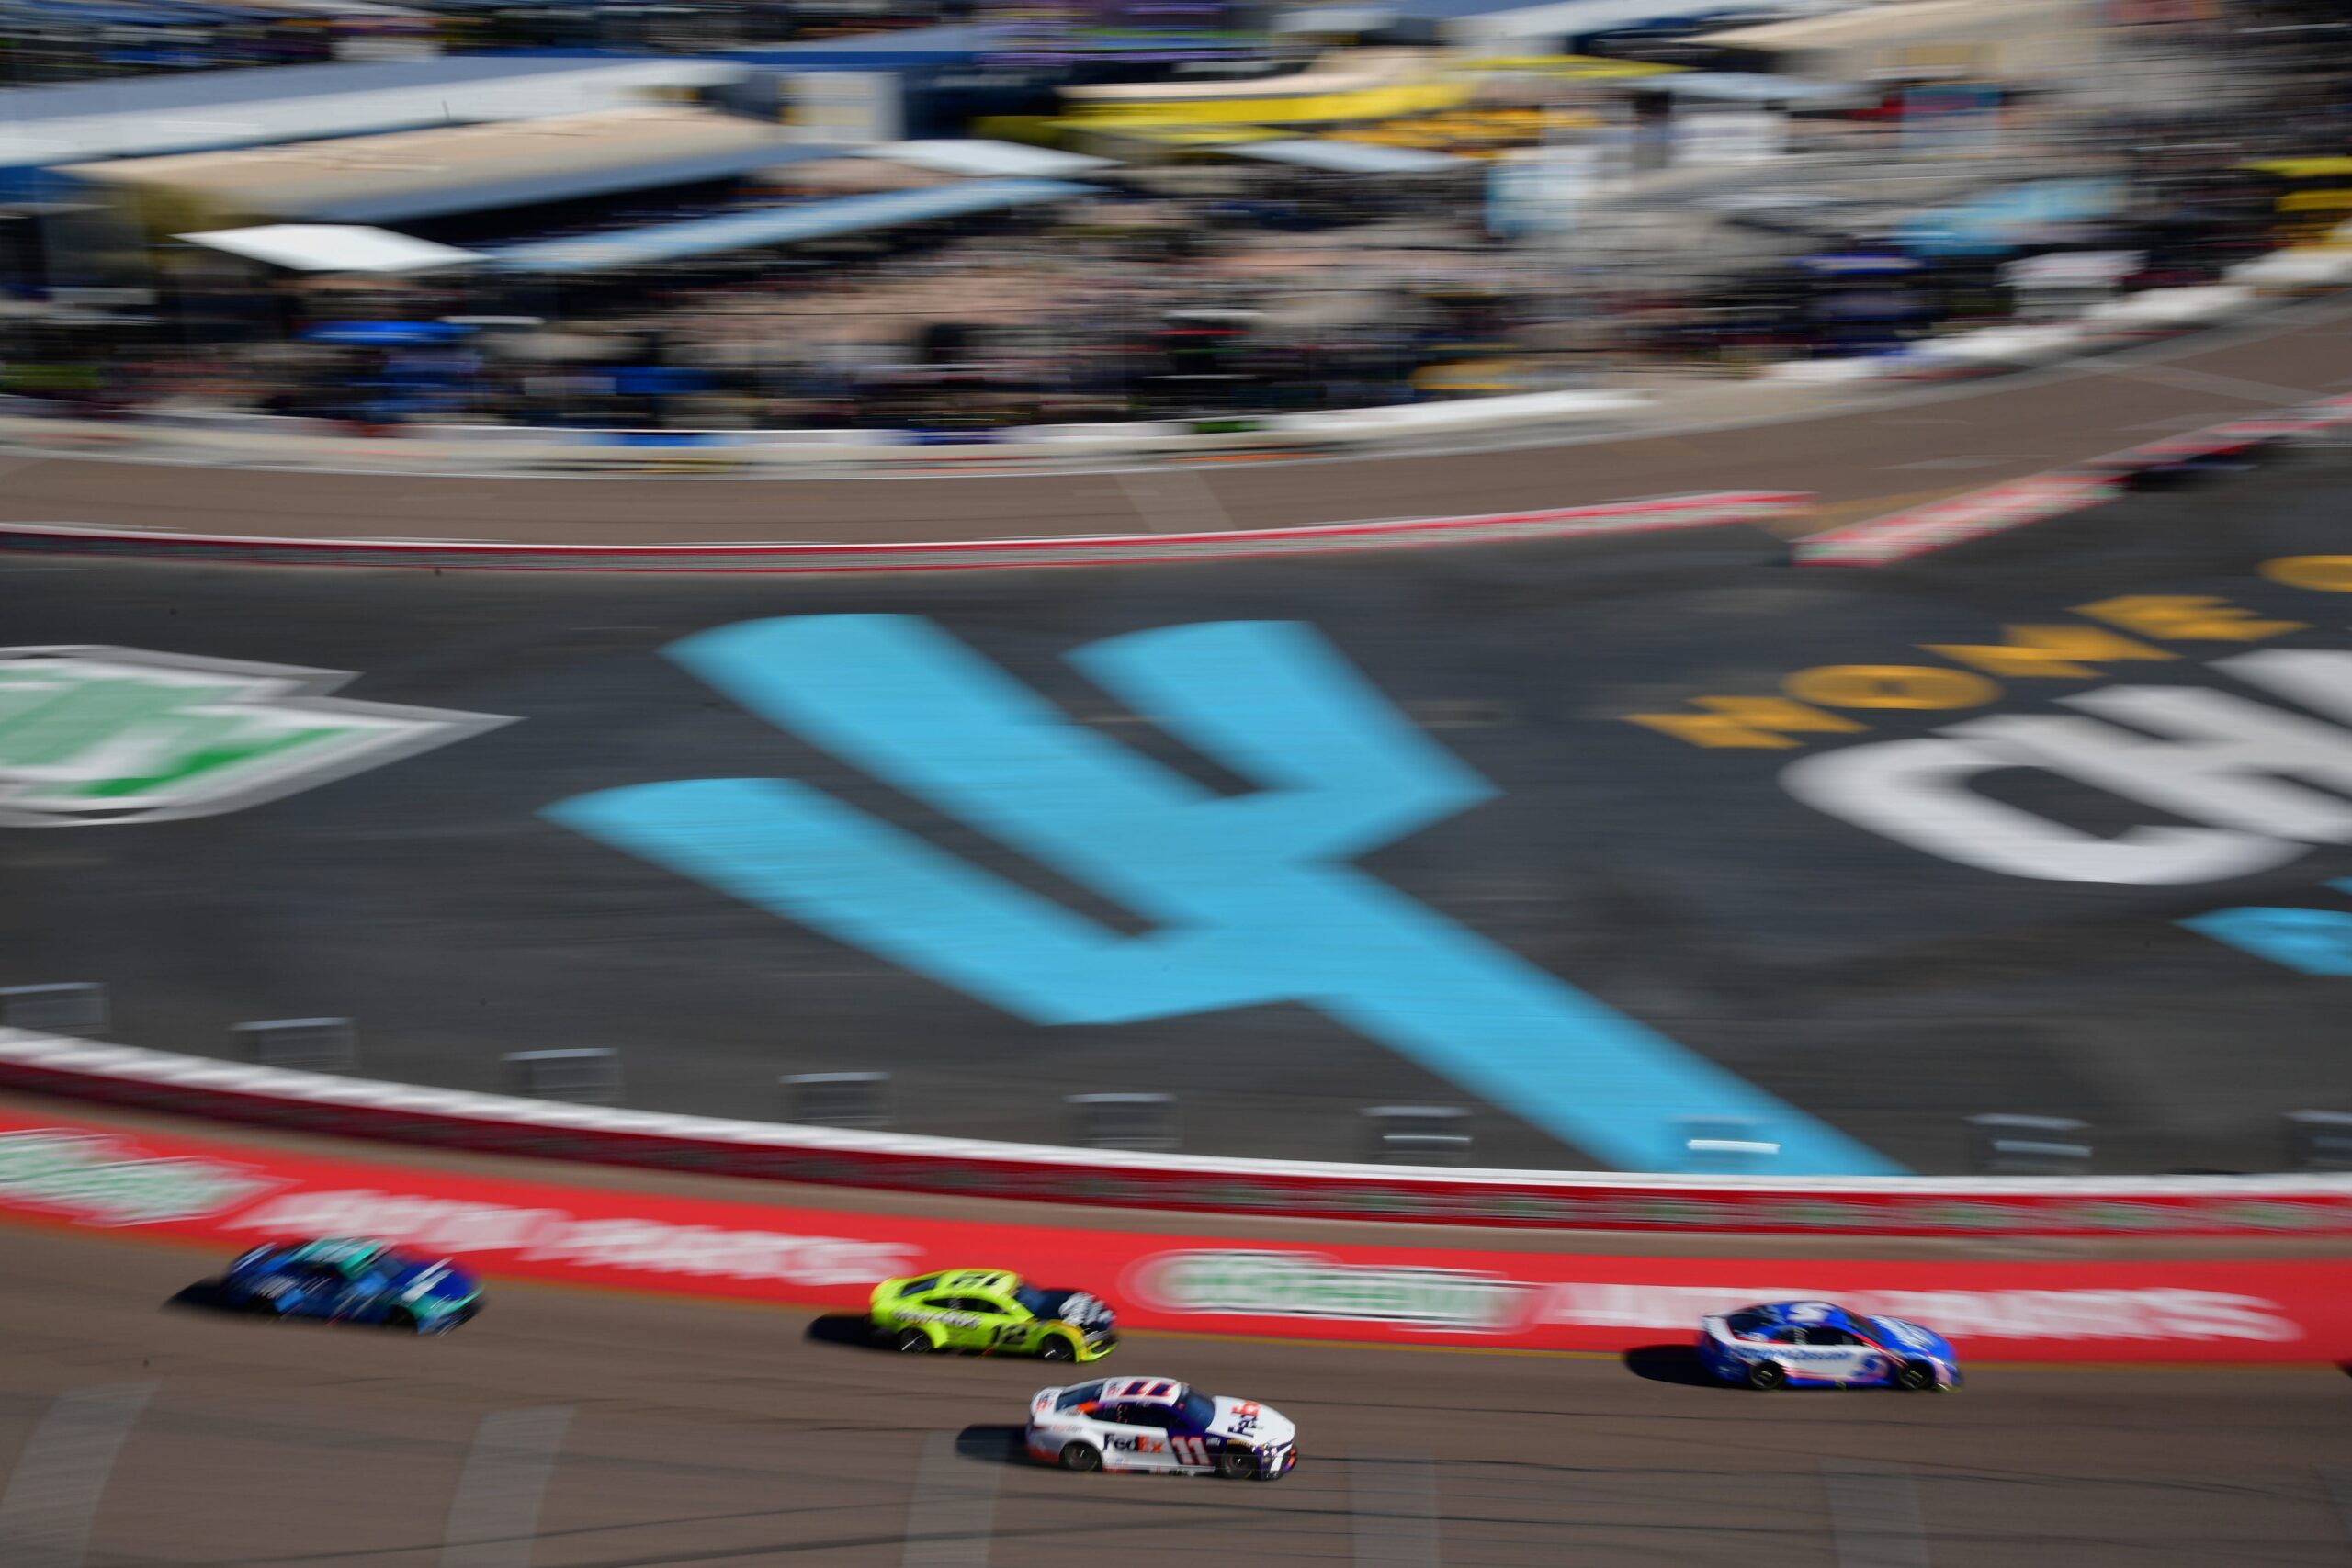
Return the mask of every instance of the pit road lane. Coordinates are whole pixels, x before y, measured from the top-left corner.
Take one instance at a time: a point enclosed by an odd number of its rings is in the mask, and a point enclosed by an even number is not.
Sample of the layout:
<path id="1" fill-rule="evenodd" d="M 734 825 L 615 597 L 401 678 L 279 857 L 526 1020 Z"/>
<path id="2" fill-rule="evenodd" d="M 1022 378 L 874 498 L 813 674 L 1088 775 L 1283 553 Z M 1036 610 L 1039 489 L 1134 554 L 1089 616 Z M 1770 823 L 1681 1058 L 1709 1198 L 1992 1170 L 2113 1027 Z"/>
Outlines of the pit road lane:
<path id="1" fill-rule="evenodd" d="M 2225 1371 L 1976 1367 L 1968 1391 L 1949 1397 L 1828 1392 L 1759 1395 L 1643 1377 L 1619 1360 L 1135 1337 L 1104 1370 L 1164 1372 L 1275 1405 L 1302 1425 L 1301 1469 L 1272 1487 L 1143 1476 L 1069 1476 L 1013 1462 L 1013 1424 L 1051 1370 L 1022 1362 L 900 1357 L 808 1337 L 807 1314 L 497 1285 L 483 1317 L 445 1340 L 164 1309 L 164 1300 L 223 1260 L 181 1248 L 0 1228 L 0 1310 L 13 1353 L 0 1361 L 0 1463 L 70 1472 L 74 1458 L 28 1445 L 57 1396 L 98 1389 L 146 1390 L 95 1513 L 90 1568 L 534 1563 L 539 1568 L 763 1564 L 1306 1562 L 1803 1566 L 1933 1561 L 1937 1568 L 2160 1568 L 2352 1563 L 2345 1496 L 2352 1382 L 2332 1369 Z M 546 1494 L 526 1536 L 443 1550 L 452 1498 L 466 1491 L 472 1518 L 528 1518 L 529 1464 L 468 1470 L 486 1416 L 496 1430 L 550 1433 Z M 11 1495 L 0 1529 L 44 1521 Z M 1643 1368 L 1675 1375 L 1670 1355 Z"/>

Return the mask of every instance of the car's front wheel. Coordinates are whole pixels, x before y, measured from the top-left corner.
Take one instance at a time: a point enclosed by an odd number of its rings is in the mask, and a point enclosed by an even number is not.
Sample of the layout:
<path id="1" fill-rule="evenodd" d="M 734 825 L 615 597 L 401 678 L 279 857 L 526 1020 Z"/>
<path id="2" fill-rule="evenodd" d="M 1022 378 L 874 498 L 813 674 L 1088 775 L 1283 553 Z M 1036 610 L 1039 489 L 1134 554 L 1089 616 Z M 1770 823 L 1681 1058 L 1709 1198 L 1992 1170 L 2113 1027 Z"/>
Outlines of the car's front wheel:
<path id="1" fill-rule="evenodd" d="M 1904 1391 L 1921 1392 L 1936 1390 L 1939 1385 L 1934 1368 L 1928 1362 L 1913 1360 L 1903 1363 L 1896 1371 L 1894 1380 L 1894 1386 Z"/>
<path id="2" fill-rule="evenodd" d="M 901 1353 L 919 1354 L 930 1353 L 934 1348 L 929 1336 L 920 1329 L 909 1328 L 900 1332 L 895 1342 L 895 1348 Z"/>
<path id="3" fill-rule="evenodd" d="M 1776 1361 L 1759 1360 L 1749 1364 L 1746 1379 L 1747 1385 L 1754 1389 L 1764 1391 L 1779 1390 L 1786 1386 L 1788 1380 L 1787 1371 Z"/>
<path id="4" fill-rule="evenodd" d="M 1222 1451 L 1216 1456 L 1215 1464 L 1216 1473 L 1222 1479 L 1244 1479 L 1261 1469 L 1254 1455 L 1239 1451 Z"/>
<path id="5" fill-rule="evenodd" d="M 1077 1348 L 1067 1336 L 1057 1333 L 1046 1337 L 1039 1349 L 1039 1358 L 1046 1362 L 1071 1362 L 1077 1359 Z"/>
<path id="6" fill-rule="evenodd" d="M 1099 1451 L 1087 1443 L 1072 1442 L 1064 1446 L 1059 1454 L 1060 1467 L 1072 1472 L 1083 1473 L 1095 1472 L 1102 1468 L 1102 1457 Z"/>
<path id="7" fill-rule="evenodd" d="M 398 1332 L 415 1333 L 418 1327 L 417 1319 L 408 1308 L 395 1307 L 389 1310 L 382 1320 L 383 1327 Z"/>
<path id="8" fill-rule="evenodd" d="M 259 1296 L 248 1297 L 243 1309 L 247 1314 L 264 1318 L 272 1321 L 283 1321 L 284 1314 L 276 1302 L 270 1298 Z"/>

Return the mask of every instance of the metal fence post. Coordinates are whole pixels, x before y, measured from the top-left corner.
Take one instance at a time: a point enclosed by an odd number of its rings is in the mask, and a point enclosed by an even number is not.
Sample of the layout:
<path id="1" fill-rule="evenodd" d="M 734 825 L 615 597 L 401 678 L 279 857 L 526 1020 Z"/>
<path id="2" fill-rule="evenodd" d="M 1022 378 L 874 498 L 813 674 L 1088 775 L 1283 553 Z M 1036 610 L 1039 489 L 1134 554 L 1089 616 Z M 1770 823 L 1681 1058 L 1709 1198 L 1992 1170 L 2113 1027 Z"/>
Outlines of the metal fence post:
<path id="1" fill-rule="evenodd" d="M 34 1032 L 100 1038 L 109 1032 L 110 1020 L 107 992 L 102 983 L 71 982 L 0 988 L 0 1026 Z"/>
<path id="2" fill-rule="evenodd" d="M 244 1057 L 263 1066 L 321 1072 L 349 1071 L 356 1064 L 356 1044 L 353 1022 L 349 1018 L 311 1018 L 250 1021 L 232 1025 L 231 1032 Z"/>
<path id="3" fill-rule="evenodd" d="M 510 1053 L 503 1056 L 521 1092 L 532 1097 L 581 1104 L 616 1104 L 621 1100 L 621 1069 L 617 1052 L 608 1048 L 571 1048 Z"/>

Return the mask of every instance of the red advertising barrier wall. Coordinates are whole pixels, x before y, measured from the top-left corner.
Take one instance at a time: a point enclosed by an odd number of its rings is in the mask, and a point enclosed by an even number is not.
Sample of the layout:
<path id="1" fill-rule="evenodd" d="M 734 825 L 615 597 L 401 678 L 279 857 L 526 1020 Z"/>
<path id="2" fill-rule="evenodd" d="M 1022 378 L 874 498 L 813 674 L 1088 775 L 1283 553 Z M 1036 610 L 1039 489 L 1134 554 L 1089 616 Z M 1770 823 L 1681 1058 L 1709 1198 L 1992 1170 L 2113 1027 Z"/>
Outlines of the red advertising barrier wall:
<path id="1" fill-rule="evenodd" d="M 466 1258 L 490 1280 L 522 1279 L 859 1310 L 877 1280 L 952 1266 L 1007 1266 L 1046 1282 L 1090 1287 L 1112 1300 L 1125 1326 L 1397 1344 L 1606 1351 L 1686 1339 L 1702 1313 L 1760 1300 L 1822 1297 L 1922 1322 L 1949 1335 L 1963 1356 L 2008 1359 L 2286 1362 L 2352 1359 L 2352 1265 L 2340 1261 L 2016 1263 L 1618 1258 L 1250 1240 L 954 1221 L 633 1193 L 322 1158 L 0 1111 L 0 1215 L 10 1220 L 219 1242 L 224 1257 L 264 1240 L 336 1235 L 375 1235 Z"/>
<path id="2" fill-rule="evenodd" d="M 2127 1179 L 1780 1179 L 1442 1169 L 1201 1157 L 1032 1145 L 615 1110 L 288 1071 L 0 1028 L 0 1087 L 305 1132 L 571 1161 L 814 1183 L 1131 1208 L 1516 1227 L 1895 1235 L 2352 1235 L 2352 1178 L 2327 1175 Z"/>

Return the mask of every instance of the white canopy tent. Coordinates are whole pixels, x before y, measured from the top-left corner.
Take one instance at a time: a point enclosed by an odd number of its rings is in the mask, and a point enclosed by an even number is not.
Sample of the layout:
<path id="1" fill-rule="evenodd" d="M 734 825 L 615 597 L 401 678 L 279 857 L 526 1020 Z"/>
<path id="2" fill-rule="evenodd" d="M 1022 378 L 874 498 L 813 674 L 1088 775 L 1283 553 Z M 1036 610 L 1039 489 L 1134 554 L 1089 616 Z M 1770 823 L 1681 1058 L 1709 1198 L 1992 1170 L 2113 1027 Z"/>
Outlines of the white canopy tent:
<path id="1" fill-rule="evenodd" d="M 636 106 L 651 97 L 737 84 L 752 76 L 751 67 L 731 62 L 674 58 L 615 61 L 481 55 L 408 61 L 334 62 L 113 78 L 76 85 L 0 90 L 0 166 L 42 165 L 268 144 L 472 122 L 524 120 Z"/>
<path id="2" fill-rule="evenodd" d="M 1300 138 L 1242 144 L 1214 149 L 1221 154 L 1272 161 L 1337 173 L 1408 175 L 1437 173 L 1461 167 L 1470 161 L 1441 152 L 1339 139 Z"/>
<path id="3" fill-rule="evenodd" d="M 390 275 L 444 269 L 480 262 L 480 254 L 367 226 L 283 224 L 177 234 L 173 238 L 295 271 Z"/>
<path id="4" fill-rule="evenodd" d="M 1070 177 L 1114 165 L 1114 160 L 1007 141 L 978 139 L 901 141 L 858 149 L 852 154 L 952 175 L 977 177 Z"/>

